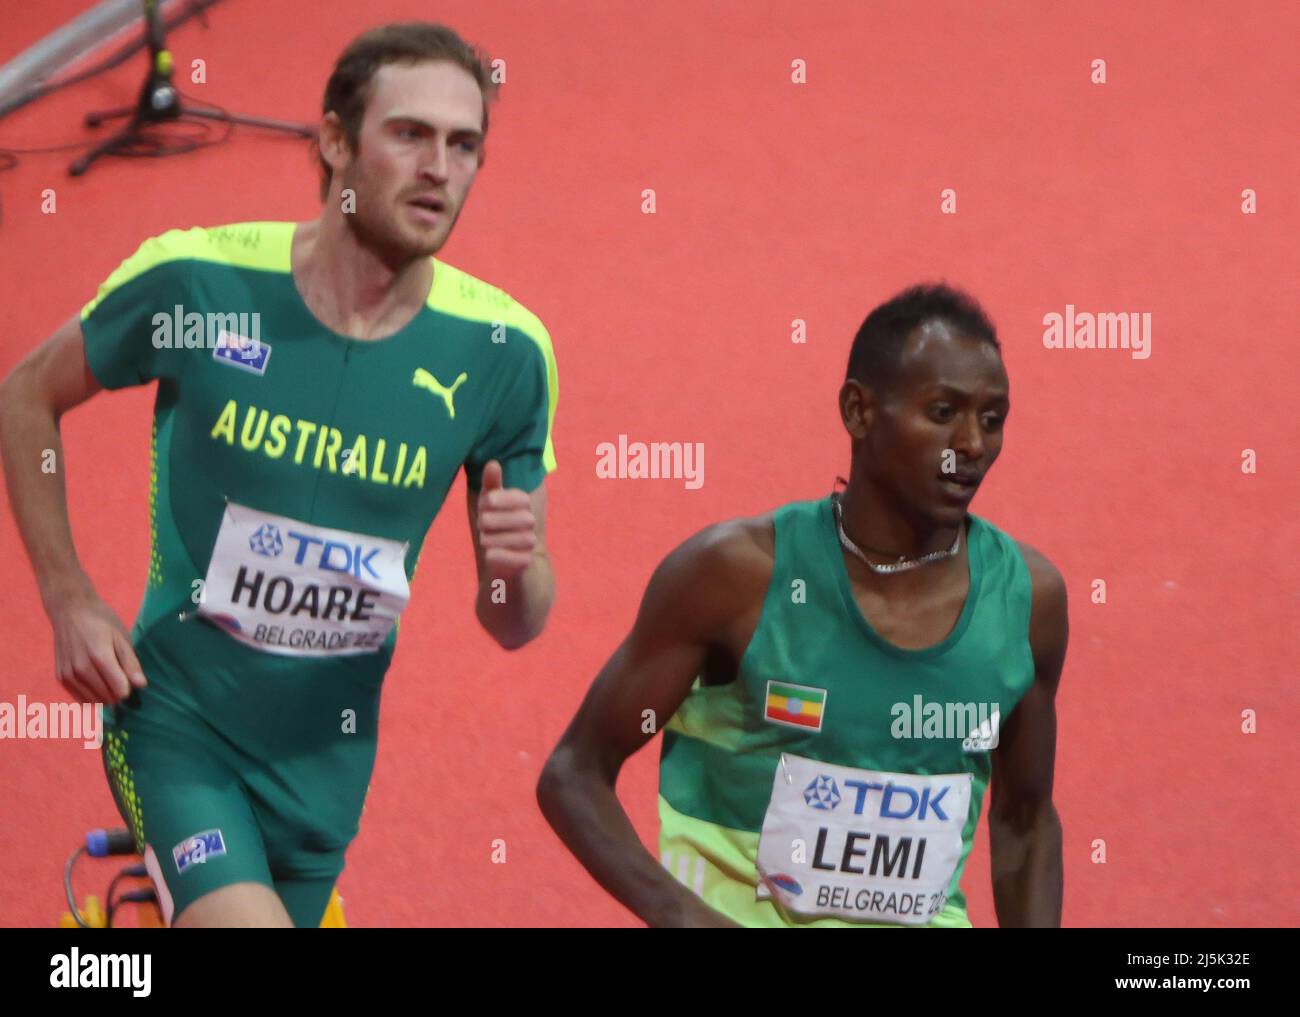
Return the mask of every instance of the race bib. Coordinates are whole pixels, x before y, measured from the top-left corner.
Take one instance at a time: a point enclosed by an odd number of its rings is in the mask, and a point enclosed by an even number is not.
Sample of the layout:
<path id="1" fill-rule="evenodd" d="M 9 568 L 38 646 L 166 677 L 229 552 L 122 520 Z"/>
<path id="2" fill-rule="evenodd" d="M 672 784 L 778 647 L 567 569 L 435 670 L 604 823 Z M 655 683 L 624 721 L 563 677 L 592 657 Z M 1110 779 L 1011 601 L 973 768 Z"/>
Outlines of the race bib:
<path id="1" fill-rule="evenodd" d="M 920 925 L 930 922 L 946 906 L 947 891 L 962 854 L 962 835 L 970 805 L 971 777 L 970 773 L 926 776 L 880 772 L 845 767 L 785 754 L 777 765 L 771 798 L 763 823 L 758 852 L 759 898 L 774 898 L 783 909 L 801 916 Z"/>
<path id="2" fill-rule="evenodd" d="M 261 651 L 294 656 L 325 657 L 377 652 L 387 638 L 410 597 L 404 566 L 406 546 L 396 541 L 304 523 L 228 502 L 210 560 L 198 613 L 216 623 L 235 639 Z"/>

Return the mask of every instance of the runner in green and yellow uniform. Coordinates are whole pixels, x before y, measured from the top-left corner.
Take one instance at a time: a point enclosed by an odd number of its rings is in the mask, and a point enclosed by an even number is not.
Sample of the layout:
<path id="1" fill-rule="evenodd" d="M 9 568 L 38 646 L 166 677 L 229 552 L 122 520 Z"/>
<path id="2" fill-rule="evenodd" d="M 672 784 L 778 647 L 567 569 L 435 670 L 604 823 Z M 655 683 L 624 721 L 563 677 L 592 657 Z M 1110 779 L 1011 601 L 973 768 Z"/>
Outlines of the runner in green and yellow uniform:
<path id="1" fill-rule="evenodd" d="M 478 618 L 502 646 L 517 647 L 540 632 L 554 591 L 543 540 L 546 474 L 556 467 L 551 437 L 558 388 L 550 338 L 538 318 L 505 293 L 432 256 L 445 244 L 482 160 L 491 74 L 481 57 L 440 25 L 382 27 L 361 37 L 343 54 L 326 90 L 320 142 L 325 210 L 314 223 L 256 222 L 167 232 L 147 240 L 109 277 L 78 317 L 16 369 L 5 388 L 32 423 L 3 430 L 14 507 L 55 629 L 59 676 L 78 699 L 106 702 L 104 761 L 115 796 L 155 879 L 165 917 L 181 925 L 318 925 L 358 825 L 375 757 L 380 693 L 426 532 L 461 468 L 467 473 L 469 515 L 479 568 Z M 39 479 L 38 448 L 58 446 L 57 416 L 99 390 L 156 382 L 149 509 L 152 543 L 147 590 L 129 639 L 75 562 L 61 490 Z"/>
<path id="2" fill-rule="evenodd" d="M 966 509 L 999 452 L 1010 399 L 994 328 L 972 300 L 947 287 L 916 287 L 871 312 L 855 340 L 839 407 L 853 447 L 846 491 L 707 528 L 669 555 L 650 581 L 633 629 L 602 671 L 542 773 L 538 799 L 553 826 L 599 883 L 647 922 L 656 925 L 969 927 L 960 880 L 991 780 L 990 822 L 996 908 L 1003 925 L 1059 925 L 1062 887 L 1059 821 L 1051 800 L 1055 727 L 1054 700 L 1068 637 L 1062 577 L 1045 558 Z M 659 858 L 646 853 L 613 792 L 620 766 L 662 726 Z"/>

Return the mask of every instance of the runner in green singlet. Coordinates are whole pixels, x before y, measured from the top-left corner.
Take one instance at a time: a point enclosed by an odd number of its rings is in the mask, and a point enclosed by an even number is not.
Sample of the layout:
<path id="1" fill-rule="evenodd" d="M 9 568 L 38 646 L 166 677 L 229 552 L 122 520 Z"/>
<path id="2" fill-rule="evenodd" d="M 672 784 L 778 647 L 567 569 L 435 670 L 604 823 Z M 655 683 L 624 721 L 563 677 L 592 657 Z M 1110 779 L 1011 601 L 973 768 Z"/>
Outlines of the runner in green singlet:
<path id="1" fill-rule="evenodd" d="M 1067 642 L 1066 592 L 1060 573 L 1042 556 L 967 509 L 1000 451 L 1010 392 L 995 331 L 979 306 L 958 290 L 915 286 L 871 312 L 855 338 L 839 403 L 851 442 L 851 467 L 845 491 L 709 527 L 670 553 L 651 578 L 633 628 L 597 678 L 541 775 L 537 794 L 545 815 L 575 855 L 607 890 L 650 925 L 969 927 L 960 880 L 989 786 L 994 899 L 1000 925 L 1059 926 L 1062 888 L 1061 829 L 1052 801 L 1056 694 Z M 622 763 L 661 728 L 664 732 L 660 769 L 660 859 L 645 851 L 613 791 Z"/>
<path id="2" fill-rule="evenodd" d="M 343 53 L 326 88 L 320 137 L 323 213 L 313 223 L 257 222 L 167 232 L 147 240 L 108 278 L 77 317 L 18 366 L 4 385 L 2 443 L 10 496 L 55 631 L 58 676 L 77 699 L 106 703 L 104 763 L 116 799 L 154 878 L 165 918 L 177 925 L 318 925 L 358 825 L 375 758 L 380 694 L 425 534 L 461 468 L 467 475 L 469 521 L 478 563 L 477 617 L 502 647 L 519 647 L 541 631 L 554 591 L 543 539 L 546 474 L 556 467 L 550 431 L 556 406 L 556 368 L 547 331 L 535 316 L 503 292 L 432 256 L 445 244 L 483 159 L 492 74 L 482 56 L 441 25 L 390 25 L 362 35 Z M 96 392 L 157 381 L 149 506 L 152 551 L 144 600 L 129 638 L 80 567 L 70 538 L 61 475 L 42 472 L 40 450 L 54 448 L 62 465 L 57 417 Z"/>

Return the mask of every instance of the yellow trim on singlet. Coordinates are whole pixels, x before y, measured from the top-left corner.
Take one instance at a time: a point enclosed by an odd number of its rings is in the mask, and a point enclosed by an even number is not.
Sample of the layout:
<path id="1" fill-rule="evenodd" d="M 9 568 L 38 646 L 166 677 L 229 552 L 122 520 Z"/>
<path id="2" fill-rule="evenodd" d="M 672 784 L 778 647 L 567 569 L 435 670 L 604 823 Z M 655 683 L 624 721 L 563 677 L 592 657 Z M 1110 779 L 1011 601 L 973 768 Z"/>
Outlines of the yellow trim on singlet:
<path id="1" fill-rule="evenodd" d="M 491 324 L 499 323 L 523 333 L 538 347 L 546 367 L 548 400 L 548 426 L 543 458 L 544 469 L 549 473 L 556 468 L 552 436 L 558 393 L 558 376 L 552 343 L 548 332 L 538 317 L 503 291 L 435 257 L 435 274 L 427 305 L 433 310 L 469 320 Z"/>
<path id="2" fill-rule="evenodd" d="M 660 862 L 668 872 L 715 910 L 745 927 L 926 928 L 970 928 L 971 924 L 964 909 L 950 902 L 927 926 L 916 926 L 888 923 L 852 922 L 833 917 L 803 920 L 784 915 L 770 899 L 756 899 L 756 889 L 758 881 L 756 863 L 760 834 L 727 828 L 677 812 L 661 794 L 658 798 Z"/>
<path id="3" fill-rule="evenodd" d="M 292 240 L 297 223 L 281 221 L 264 221 L 170 230 L 145 240 L 134 254 L 123 262 L 101 285 L 95 297 L 82 307 L 80 318 L 83 322 L 108 295 L 133 279 L 162 264 L 177 260 L 204 260 L 247 269 L 291 273 Z M 426 304 L 433 311 L 488 325 L 496 322 L 525 334 L 538 348 L 546 366 L 548 396 L 548 425 L 542 465 L 548 474 L 556 468 L 552 437 L 558 394 L 558 377 L 551 337 L 538 317 L 502 290 L 435 257 L 434 279 Z"/>

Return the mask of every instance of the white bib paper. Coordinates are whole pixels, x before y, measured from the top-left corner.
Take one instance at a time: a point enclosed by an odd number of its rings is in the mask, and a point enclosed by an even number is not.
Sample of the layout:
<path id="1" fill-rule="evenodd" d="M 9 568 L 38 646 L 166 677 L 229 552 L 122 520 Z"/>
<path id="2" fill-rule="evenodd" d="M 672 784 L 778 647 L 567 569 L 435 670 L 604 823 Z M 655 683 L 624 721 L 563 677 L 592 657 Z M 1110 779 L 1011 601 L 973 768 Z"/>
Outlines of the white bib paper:
<path id="1" fill-rule="evenodd" d="M 771 799 L 764 819 L 757 858 L 760 898 L 774 898 L 785 910 L 801 916 L 920 925 L 930 922 L 947 903 L 946 893 L 961 857 L 963 831 L 970 806 L 971 777 L 970 773 L 926 776 L 880 772 L 839 766 L 786 754 L 776 768 Z"/>
<path id="2" fill-rule="evenodd" d="M 262 651 L 292 656 L 325 657 L 377 652 L 390 632 L 410 597 L 404 566 L 406 546 L 396 541 L 306 523 L 228 502 L 210 561 L 198 613 L 216 623 L 235 639 Z"/>

